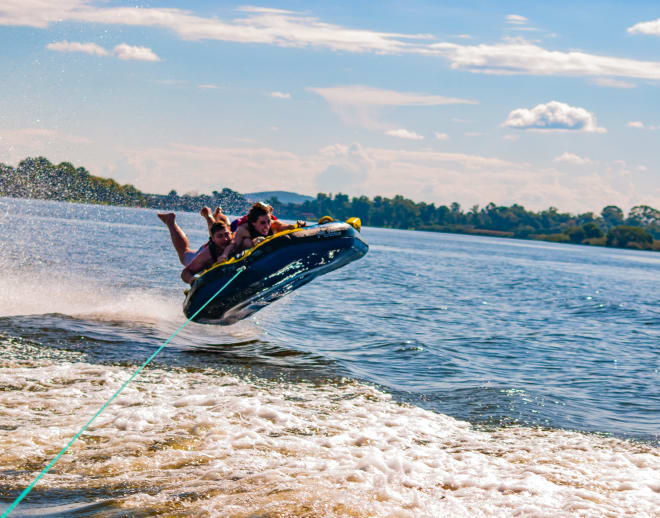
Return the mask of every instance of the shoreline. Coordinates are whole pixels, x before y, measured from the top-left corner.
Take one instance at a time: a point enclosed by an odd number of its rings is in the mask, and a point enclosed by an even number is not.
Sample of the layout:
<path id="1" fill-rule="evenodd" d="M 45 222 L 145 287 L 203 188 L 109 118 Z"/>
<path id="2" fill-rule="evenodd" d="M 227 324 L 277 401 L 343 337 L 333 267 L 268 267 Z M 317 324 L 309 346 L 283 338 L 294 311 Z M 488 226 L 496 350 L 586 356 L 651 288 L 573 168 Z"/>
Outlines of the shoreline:
<path id="1" fill-rule="evenodd" d="M 612 246 L 606 244 L 606 236 L 599 238 L 588 238 L 580 242 L 571 241 L 565 234 L 532 234 L 525 237 L 517 235 L 513 232 L 500 230 L 476 228 L 469 226 L 445 226 L 423 225 L 419 227 L 403 228 L 388 226 L 378 226 L 371 224 L 365 226 L 376 228 L 422 232 L 428 232 L 478 236 L 514 239 L 520 241 L 536 241 L 585 246 L 653 252 L 660 251 L 660 240 L 654 239 L 649 248 L 641 248 L 637 242 L 630 243 L 631 246 Z M 188 210 L 177 208 L 119 204 L 103 201 L 77 200 L 61 200 L 50 198 L 41 198 L 17 196 L 0 196 L 0 198 L 59 202 L 65 203 L 108 206 L 161 211 L 180 212 L 195 214 L 198 210 Z M 310 222 L 309 218 L 302 217 L 295 218 L 282 215 L 281 219 L 305 219 Z M 314 218 L 310 221 L 318 220 Z"/>

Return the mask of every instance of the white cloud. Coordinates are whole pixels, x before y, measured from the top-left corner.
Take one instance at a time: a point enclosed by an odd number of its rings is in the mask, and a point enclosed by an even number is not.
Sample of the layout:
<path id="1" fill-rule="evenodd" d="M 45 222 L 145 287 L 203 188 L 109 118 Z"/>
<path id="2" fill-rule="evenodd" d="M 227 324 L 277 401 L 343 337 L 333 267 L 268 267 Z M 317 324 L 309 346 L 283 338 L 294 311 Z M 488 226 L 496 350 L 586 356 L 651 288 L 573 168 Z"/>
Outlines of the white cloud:
<path id="1" fill-rule="evenodd" d="M 90 43 L 70 42 L 65 40 L 58 42 L 53 42 L 46 45 L 46 48 L 50 50 L 62 52 L 80 52 L 92 55 L 105 56 L 109 54 L 107 50 L 100 46 L 94 43 Z"/>
<path id="2" fill-rule="evenodd" d="M 660 61 L 643 61 L 614 57 L 595 55 L 577 51 L 551 51 L 521 39 L 512 39 L 499 44 L 463 45 L 447 42 L 431 44 L 417 50 L 419 53 L 443 56 L 451 61 L 451 67 L 477 73 L 504 75 L 526 74 L 534 75 L 622 77 L 660 80 Z"/>
<path id="3" fill-rule="evenodd" d="M 198 16 L 191 11 L 173 8 L 123 7 L 98 7 L 89 0 L 63 0 L 56 2 L 45 2 L 41 0 L 4 0 L 0 5 L 0 25 L 16 25 L 44 28 L 53 23 L 64 22 L 93 23 L 162 28 L 172 31 L 184 40 L 212 40 L 273 45 L 284 47 L 308 47 L 350 52 L 365 52 L 397 54 L 415 53 L 445 57 L 451 61 L 452 67 L 477 73 L 617 77 L 660 80 L 660 62 L 635 60 L 615 57 L 595 55 L 578 51 L 552 51 L 520 39 L 489 45 L 460 45 L 448 42 L 432 43 L 433 35 L 391 33 L 349 28 L 323 22 L 314 17 L 291 11 L 254 7 L 241 9 L 243 16 L 229 21 Z M 659 34 L 660 20 L 631 26 L 629 33 Z M 522 22 L 524 17 L 510 14 L 512 21 Z"/>
<path id="4" fill-rule="evenodd" d="M 647 125 L 644 123 L 640 121 L 631 121 L 627 123 L 627 126 L 630 127 L 638 129 L 645 129 L 653 131 L 656 130 L 660 130 L 660 125 Z"/>
<path id="5" fill-rule="evenodd" d="M 133 46 L 123 43 L 114 47 L 114 52 L 117 57 L 124 60 L 154 61 L 160 61 L 160 59 L 150 48 L 139 46 Z"/>
<path id="6" fill-rule="evenodd" d="M 386 106 L 429 106 L 455 104 L 478 104 L 476 101 L 458 98 L 427 94 L 386 90 L 360 85 L 345 86 L 322 88 L 308 88 L 308 90 L 316 93 L 332 104 L 345 105 Z"/>
<path id="7" fill-rule="evenodd" d="M 597 133 L 605 133 L 606 129 L 598 126 L 594 115 L 583 108 L 573 107 L 561 102 L 553 101 L 546 104 L 540 104 L 531 109 L 521 108 L 511 111 L 502 126 L 518 129 L 529 130 L 556 131 L 577 131 Z"/>
<path id="8" fill-rule="evenodd" d="M 44 128 L 24 128 L 26 129 L 12 130 L 1 133 L 5 140 L 10 139 L 15 139 L 24 142 L 30 142 L 39 139 L 65 142 L 75 144 L 88 144 L 92 142 L 89 138 L 66 133 L 56 130 Z"/>
<path id="9" fill-rule="evenodd" d="M 553 162 L 563 162 L 576 165 L 586 165 L 594 163 L 590 158 L 585 157 L 581 157 L 575 154 L 567 152 L 564 153 L 554 158 Z"/>
<path id="10" fill-rule="evenodd" d="M 642 34 L 660 36 L 660 19 L 655 20 L 647 22 L 642 22 L 638 23 L 633 26 L 628 28 L 626 32 L 633 34 Z"/>
<path id="11" fill-rule="evenodd" d="M 251 7 L 239 9 L 245 16 L 229 21 L 198 16 L 187 10 L 172 8 L 97 7 L 88 0 L 63 0 L 56 5 L 40 0 L 4 0 L 0 6 L 0 25 L 18 25 L 42 28 L 57 22 L 80 22 L 166 28 L 174 32 L 181 38 L 187 40 L 215 40 L 248 43 L 270 44 L 285 47 L 313 47 L 352 52 L 367 52 L 390 53 L 401 52 L 411 46 L 410 40 L 429 40 L 432 36 L 425 34 L 399 34 L 347 28 L 322 22 L 317 18 L 286 10 Z"/>
<path id="12" fill-rule="evenodd" d="M 597 78 L 592 82 L 598 86 L 614 88 L 626 89 L 635 88 L 636 84 L 625 81 L 617 79 L 609 78 Z"/>
<path id="13" fill-rule="evenodd" d="M 62 52 L 79 52 L 92 55 L 103 56 L 110 55 L 107 50 L 95 43 L 90 43 L 70 42 L 65 40 L 58 42 L 53 42 L 46 45 L 46 49 Z M 131 46 L 125 43 L 114 46 L 113 52 L 118 58 L 126 60 L 159 61 L 160 59 L 152 50 L 146 47 L 136 46 Z M 199 85 L 199 88 L 218 88 L 214 85 Z"/>
<path id="14" fill-rule="evenodd" d="M 277 91 L 273 92 L 271 92 L 270 96 L 274 98 L 286 99 L 290 99 L 291 97 L 290 93 L 286 93 Z"/>
<path id="15" fill-rule="evenodd" d="M 90 149 L 93 142 L 90 138 L 58 130 L 46 128 L 27 128 L 11 130 L 4 130 L 0 128 L 0 163 L 15 164 L 27 157 L 45 156 L 54 163 L 61 161 L 70 161 L 71 157 L 78 156 L 86 149 Z"/>
<path id="16" fill-rule="evenodd" d="M 399 138 L 411 140 L 423 140 L 424 138 L 423 136 L 405 129 L 398 129 L 394 130 L 390 130 L 386 131 L 387 135 Z"/>
<path id="17" fill-rule="evenodd" d="M 338 143 L 307 154 L 301 154 L 252 144 L 244 147 L 206 147 L 172 143 L 166 146 L 128 152 L 115 170 L 128 171 L 121 179 L 147 192 L 189 191 L 192 184 L 199 192 L 210 192 L 222 185 L 242 192 L 248 184 L 255 190 L 272 190 L 287 184 L 287 189 L 306 194 L 316 194 L 320 182 L 332 173 L 340 173 L 351 186 L 345 191 L 352 196 L 393 196 L 399 193 L 414 200 L 446 205 L 456 200 L 465 207 L 493 202 L 499 205 L 521 204 L 530 210 L 541 210 L 553 206 L 573 212 L 598 211 L 611 202 L 623 208 L 642 203 L 654 206 L 660 206 L 660 192 L 638 190 L 619 166 L 605 167 L 603 171 L 577 175 L 575 171 L 565 172 L 528 163 L 505 160 L 496 157 L 440 152 L 429 149 L 408 150 L 371 147 Z M 93 170 L 111 170 L 107 164 Z M 181 176 L 180 170 L 190 171 L 190 176 Z"/>
<path id="18" fill-rule="evenodd" d="M 482 132 L 466 132 L 465 131 L 464 136 L 471 137 L 477 137 L 482 136 L 485 134 Z"/>
<path id="19" fill-rule="evenodd" d="M 320 88 L 308 88 L 307 90 L 315 93 L 323 97 L 346 124 L 355 125 L 372 130 L 383 131 L 395 129 L 393 124 L 386 123 L 380 120 L 380 113 L 382 108 L 390 106 L 431 106 L 453 104 L 476 104 L 476 101 L 464 99 L 412 92 L 403 92 L 381 89 L 360 85 Z"/>
<path id="20" fill-rule="evenodd" d="M 515 25 L 520 25 L 525 24 L 528 20 L 527 18 L 519 15 L 513 14 L 511 14 L 506 16 L 507 23 Z"/>
<path id="21" fill-rule="evenodd" d="M 519 138 L 519 136 L 517 135 L 507 134 L 502 137 L 503 140 L 514 142 L 512 141 L 517 141 Z"/>
<path id="22" fill-rule="evenodd" d="M 83 7 L 85 2 L 82 0 L 63 0 L 56 2 L 51 2 L 40 0 L 4 0 L 0 5 L 0 25 L 25 26 L 40 28 L 45 28 L 51 23 L 67 19 L 74 11 Z"/>
<path id="23" fill-rule="evenodd" d="M 448 134 L 439 132 L 434 132 L 434 135 L 437 140 L 448 140 L 449 138 Z"/>
<path id="24" fill-rule="evenodd" d="M 287 185 L 287 188 L 297 192 L 309 192 L 311 188 L 309 177 L 316 168 L 310 165 L 306 159 L 290 152 L 256 146 L 234 147 L 221 147 L 190 145 L 183 143 L 171 143 L 166 146 L 135 150 L 126 153 L 127 167 L 133 171 L 134 184 L 146 192 L 168 192 L 172 189 L 186 193 L 192 185 L 201 192 L 210 192 L 218 189 L 219 184 L 242 192 L 247 184 L 257 190 L 265 190 L 276 185 Z M 287 171 L 281 178 L 276 175 L 278 171 Z M 179 173 L 183 170 L 189 171 L 185 177 Z M 270 179 L 265 177 L 269 171 Z"/>

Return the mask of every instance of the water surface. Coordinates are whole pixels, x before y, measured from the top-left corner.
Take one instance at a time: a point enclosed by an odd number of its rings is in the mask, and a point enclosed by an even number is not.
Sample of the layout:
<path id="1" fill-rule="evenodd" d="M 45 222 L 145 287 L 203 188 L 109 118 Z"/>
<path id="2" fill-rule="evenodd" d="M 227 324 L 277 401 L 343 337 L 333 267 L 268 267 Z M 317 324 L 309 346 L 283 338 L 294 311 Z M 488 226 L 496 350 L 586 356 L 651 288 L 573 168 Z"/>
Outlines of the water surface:
<path id="1" fill-rule="evenodd" d="M 315 281 L 246 320 L 229 327 L 190 324 L 113 403 L 11 516 L 440 516 L 581 515 L 652 516 L 660 507 L 660 378 L 660 255 L 656 253 L 471 236 L 365 228 L 362 232 L 371 249 L 365 258 Z M 2 198 L 0 202 L 0 478 L 0 510 L 5 508 L 144 360 L 183 323 L 181 271 L 166 230 L 153 211 Z M 177 219 L 196 247 L 206 239 L 205 225 L 198 215 L 181 213 Z"/>

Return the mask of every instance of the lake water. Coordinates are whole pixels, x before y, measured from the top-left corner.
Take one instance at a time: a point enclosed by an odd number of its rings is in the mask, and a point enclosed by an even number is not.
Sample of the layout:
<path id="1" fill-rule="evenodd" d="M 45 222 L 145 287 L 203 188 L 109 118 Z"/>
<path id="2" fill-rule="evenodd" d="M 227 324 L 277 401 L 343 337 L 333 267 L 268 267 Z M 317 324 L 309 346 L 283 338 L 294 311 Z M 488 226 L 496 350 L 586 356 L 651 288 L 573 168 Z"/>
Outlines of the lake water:
<path id="1" fill-rule="evenodd" d="M 597 516 L 660 516 L 660 253 L 469 236 L 363 228 L 370 250 L 363 259 L 316 280 L 244 321 L 229 327 L 189 324 L 121 394 L 46 475 L 10 516 L 86 517 L 165 516 L 280 517 Z M 1 513 L 134 371 L 185 319 L 181 311 L 184 286 L 166 227 L 156 217 L 156 211 L 0 198 L 0 509 Z M 205 224 L 199 215 L 180 213 L 177 219 L 195 247 L 207 239 Z"/>

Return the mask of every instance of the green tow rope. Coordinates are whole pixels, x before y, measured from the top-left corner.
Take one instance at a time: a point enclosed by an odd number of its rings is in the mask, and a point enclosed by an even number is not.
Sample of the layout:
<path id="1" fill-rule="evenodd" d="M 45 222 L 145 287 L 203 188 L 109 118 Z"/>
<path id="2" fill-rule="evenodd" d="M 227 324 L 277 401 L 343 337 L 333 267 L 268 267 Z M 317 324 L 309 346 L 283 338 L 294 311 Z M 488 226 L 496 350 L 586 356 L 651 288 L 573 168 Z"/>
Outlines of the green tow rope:
<path id="1" fill-rule="evenodd" d="M 31 491 L 39 481 L 55 464 L 59 459 L 68 449 L 84 432 L 88 427 L 123 390 L 182 329 L 194 318 L 213 300 L 240 274 L 245 270 L 245 265 L 237 270 L 233 277 L 223 286 L 161 345 L 106 402 L 55 457 L 40 473 L 33 481 L 12 503 L 3 513 L 0 518 L 6 518 L 13 510 Z"/>

